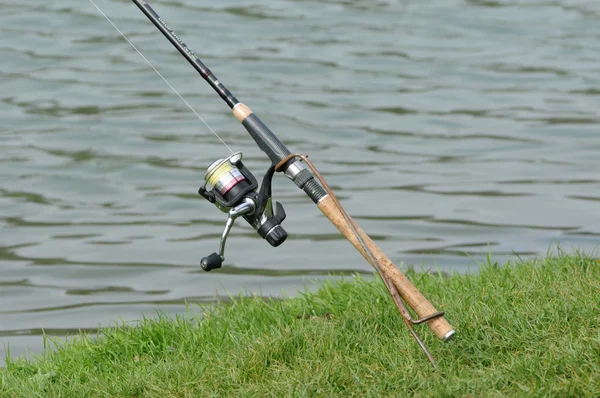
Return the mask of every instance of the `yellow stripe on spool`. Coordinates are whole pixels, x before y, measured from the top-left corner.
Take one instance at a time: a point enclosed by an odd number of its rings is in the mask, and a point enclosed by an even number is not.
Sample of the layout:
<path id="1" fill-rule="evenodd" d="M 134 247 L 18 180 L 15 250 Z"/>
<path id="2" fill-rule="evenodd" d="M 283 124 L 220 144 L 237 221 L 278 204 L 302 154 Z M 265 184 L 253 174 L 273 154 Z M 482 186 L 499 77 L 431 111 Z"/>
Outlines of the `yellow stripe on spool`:
<path id="1" fill-rule="evenodd" d="M 218 181 L 226 174 L 230 172 L 233 168 L 229 161 L 225 161 L 214 170 L 213 170 L 211 174 L 208 178 L 208 181 L 213 187 L 217 185 Z"/>

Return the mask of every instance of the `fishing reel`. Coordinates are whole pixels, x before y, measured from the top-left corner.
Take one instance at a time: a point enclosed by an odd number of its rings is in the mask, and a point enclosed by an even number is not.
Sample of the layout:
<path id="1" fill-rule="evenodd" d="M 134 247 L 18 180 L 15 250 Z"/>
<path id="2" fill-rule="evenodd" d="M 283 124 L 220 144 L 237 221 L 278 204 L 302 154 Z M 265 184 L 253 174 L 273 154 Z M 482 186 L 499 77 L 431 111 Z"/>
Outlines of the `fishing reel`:
<path id="1" fill-rule="evenodd" d="M 225 243 L 235 220 L 239 217 L 243 217 L 271 246 L 276 247 L 282 244 L 287 238 L 287 233 L 281 225 L 286 216 L 283 206 L 279 202 L 275 202 L 275 212 L 273 208 L 271 190 L 272 177 L 275 171 L 275 164 L 270 166 L 263 178 L 260 188 L 257 193 L 258 183 L 255 177 L 242 163 L 242 152 L 237 152 L 224 159 L 220 159 L 212 163 L 208 168 L 204 177 L 204 185 L 198 189 L 198 193 L 222 211 L 228 213 L 228 218 L 220 242 L 219 251 L 202 258 L 200 262 L 201 268 L 206 271 L 221 267 L 224 260 Z M 207 184 L 211 185 L 213 189 L 207 190 Z"/>

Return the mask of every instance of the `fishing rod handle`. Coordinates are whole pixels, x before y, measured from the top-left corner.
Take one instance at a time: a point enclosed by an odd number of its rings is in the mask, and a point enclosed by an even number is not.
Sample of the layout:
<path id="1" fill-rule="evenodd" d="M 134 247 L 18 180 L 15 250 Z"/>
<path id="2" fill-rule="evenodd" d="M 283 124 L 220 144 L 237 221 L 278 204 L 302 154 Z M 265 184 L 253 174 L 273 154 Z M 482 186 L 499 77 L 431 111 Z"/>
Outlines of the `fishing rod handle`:
<path id="1" fill-rule="evenodd" d="M 364 243 L 379 262 L 382 271 L 390 278 L 404 300 L 422 319 L 438 312 L 434 306 L 430 303 L 416 287 L 392 262 L 361 228 L 350 218 Z M 363 256 L 369 262 L 369 256 L 365 251 L 346 220 L 335 203 L 331 196 L 326 196 L 317 204 L 320 210 L 344 236 Z M 427 324 L 440 339 L 446 341 L 452 337 L 455 332 L 453 327 L 441 316 L 427 321 Z"/>
<path id="2" fill-rule="evenodd" d="M 266 153 L 274 164 L 280 164 L 280 162 L 285 162 L 281 167 L 276 169 L 276 171 L 283 171 L 286 176 L 290 179 L 312 199 L 315 204 L 328 194 L 319 183 L 315 180 L 313 175 L 309 172 L 299 160 L 294 157 L 290 157 L 291 153 L 288 149 L 275 135 L 253 112 L 249 107 L 242 103 L 237 103 L 232 109 L 234 115 L 238 120 L 246 129 L 253 138 L 261 150 Z"/>

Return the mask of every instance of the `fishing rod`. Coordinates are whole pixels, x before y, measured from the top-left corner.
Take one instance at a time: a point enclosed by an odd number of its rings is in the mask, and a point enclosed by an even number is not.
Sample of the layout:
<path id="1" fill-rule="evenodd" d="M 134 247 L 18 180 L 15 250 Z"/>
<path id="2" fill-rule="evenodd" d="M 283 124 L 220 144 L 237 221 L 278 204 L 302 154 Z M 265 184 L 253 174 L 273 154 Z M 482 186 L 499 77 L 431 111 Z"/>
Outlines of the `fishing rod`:
<path id="1" fill-rule="evenodd" d="M 286 216 L 283 206 L 278 201 L 273 208 L 271 184 L 275 172 L 282 172 L 312 199 L 319 209 L 375 269 L 381 277 L 410 332 L 433 365 L 437 367 L 435 360 L 413 328 L 415 324 L 426 323 L 441 340 L 448 341 L 456 332 L 444 317 L 444 312 L 437 310 L 355 222 L 345 211 L 324 179 L 305 155 L 291 152 L 248 106 L 240 102 L 186 45 L 145 0 L 131 0 L 195 69 L 232 110 L 234 115 L 245 128 L 259 147 L 272 161 L 260 183 L 242 162 L 242 152 L 235 152 L 225 158 L 216 160 L 208 167 L 204 177 L 204 184 L 197 190 L 200 195 L 228 215 L 219 246 L 219 251 L 201 259 L 200 264 L 205 271 L 221 268 L 225 258 L 225 242 L 236 219 L 242 217 L 273 247 L 279 246 L 287 239 L 287 233 L 281 225 Z M 414 320 L 406 305 L 416 313 L 419 318 Z M 140 53 L 153 68 L 152 64 Z"/>

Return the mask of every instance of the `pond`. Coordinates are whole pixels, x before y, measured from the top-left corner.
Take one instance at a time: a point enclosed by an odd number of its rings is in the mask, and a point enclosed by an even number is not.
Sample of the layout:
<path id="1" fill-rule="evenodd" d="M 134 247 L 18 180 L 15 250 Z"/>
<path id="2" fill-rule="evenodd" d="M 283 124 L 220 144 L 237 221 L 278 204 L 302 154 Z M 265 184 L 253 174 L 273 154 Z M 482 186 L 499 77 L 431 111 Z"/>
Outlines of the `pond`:
<path id="1" fill-rule="evenodd" d="M 237 98 L 249 105 L 291 150 L 308 154 L 337 193 L 345 208 L 399 266 L 455 272 L 475 271 L 488 255 L 498 262 L 544 254 L 555 248 L 593 250 L 600 241 L 600 3 L 593 1 L 396 1 L 310 0 L 228 1 L 156 0 L 151 5 Z M 274 179 L 274 198 L 285 205 L 289 238 L 282 246 L 273 249 L 244 222 L 237 222 L 227 243 L 225 267 L 207 274 L 199 269 L 199 259 L 217 250 L 226 216 L 196 194 L 209 163 L 230 153 L 88 1 L 7 0 L 0 16 L 0 182 L 0 344 L 14 356 L 42 351 L 42 333 L 57 336 L 154 315 L 158 310 L 171 314 L 186 314 L 186 303 L 209 302 L 242 293 L 270 296 L 293 295 L 324 280 L 354 273 L 373 274 L 370 267 L 302 192 L 281 175 Z M 246 165 L 260 177 L 270 163 L 221 100 L 131 2 L 95 0 L 100 7 L 234 151 L 243 151 Z"/>

